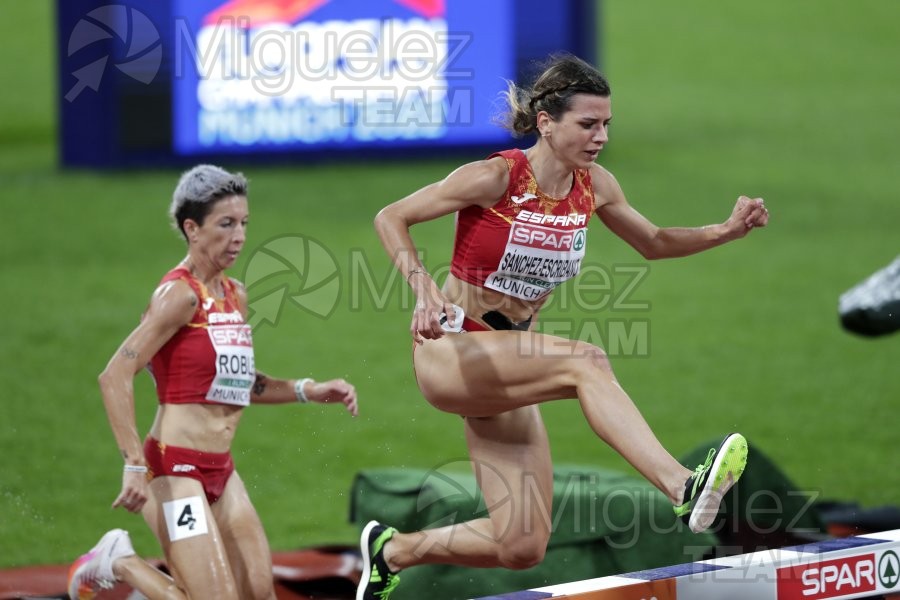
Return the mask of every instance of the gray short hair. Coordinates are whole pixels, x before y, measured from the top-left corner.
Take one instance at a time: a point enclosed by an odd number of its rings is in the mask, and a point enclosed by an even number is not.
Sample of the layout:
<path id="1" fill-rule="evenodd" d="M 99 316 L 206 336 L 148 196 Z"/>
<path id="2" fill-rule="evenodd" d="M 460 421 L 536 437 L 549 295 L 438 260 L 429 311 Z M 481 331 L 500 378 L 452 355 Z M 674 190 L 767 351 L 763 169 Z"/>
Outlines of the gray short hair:
<path id="1" fill-rule="evenodd" d="M 169 212 L 174 227 L 186 238 L 183 226 L 186 219 L 191 219 L 201 225 L 217 201 L 234 196 L 247 196 L 248 182 L 242 173 L 231 173 L 217 166 L 201 163 L 182 174 L 174 191 Z"/>

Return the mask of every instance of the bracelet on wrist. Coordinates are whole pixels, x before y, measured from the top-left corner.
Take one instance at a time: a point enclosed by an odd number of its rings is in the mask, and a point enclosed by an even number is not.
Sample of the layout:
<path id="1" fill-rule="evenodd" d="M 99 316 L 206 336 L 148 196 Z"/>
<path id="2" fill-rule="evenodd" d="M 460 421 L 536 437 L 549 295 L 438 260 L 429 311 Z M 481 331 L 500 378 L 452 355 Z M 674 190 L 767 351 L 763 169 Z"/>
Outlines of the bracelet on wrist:
<path id="1" fill-rule="evenodd" d="M 136 465 L 124 464 L 124 472 L 143 473 L 148 473 L 148 467 L 144 465 Z"/>
<path id="2" fill-rule="evenodd" d="M 309 399 L 306 395 L 304 391 L 304 387 L 307 382 L 313 381 L 313 378 L 305 378 L 296 381 L 294 385 L 294 390 L 296 398 L 299 403 L 308 403 Z"/>
<path id="3" fill-rule="evenodd" d="M 423 268 L 413 268 L 408 274 L 406 278 L 408 284 L 410 279 L 413 275 L 421 273 L 422 274 L 428 275 L 427 271 Z"/>

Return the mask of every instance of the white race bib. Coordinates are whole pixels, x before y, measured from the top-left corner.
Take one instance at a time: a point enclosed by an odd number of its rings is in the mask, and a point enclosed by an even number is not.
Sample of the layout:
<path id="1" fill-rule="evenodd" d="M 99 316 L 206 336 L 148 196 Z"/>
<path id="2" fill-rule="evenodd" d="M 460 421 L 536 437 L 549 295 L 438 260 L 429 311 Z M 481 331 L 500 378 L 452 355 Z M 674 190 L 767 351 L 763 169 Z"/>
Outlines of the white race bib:
<path id="1" fill-rule="evenodd" d="M 547 295 L 557 286 L 578 274 L 585 253 L 587 228 L 585 215 L 552 216 L 522 211 L 512 224 L 506 247 L 496 271 L 487 276 L 484 286 L 511 296 L 525 300 L 537 300 Z M 541 218 L 532 218 L 527 222 L 520 218 L 530 215 Z"/>
<path id="2" fill-rule="evenodd" d="M 251 327 L 245 323 L 239 324 L 226 324 L 210 325 L 207 330 L 216 355 L 216 374 L 206 396 L 206 400 L 213 402 L 241 406 L 250 405 L 250 393 L 256 376 L 252 342 Z"/>
<path id="3" fill-rule="evenodd" d="M 200 496 L 194 496 L 186 498 L 178 499 L 162 503 L 164 518 L 168 531 L 170 543 L 183 539 L 208 534 L 208 528 L 204 503 Z"/>

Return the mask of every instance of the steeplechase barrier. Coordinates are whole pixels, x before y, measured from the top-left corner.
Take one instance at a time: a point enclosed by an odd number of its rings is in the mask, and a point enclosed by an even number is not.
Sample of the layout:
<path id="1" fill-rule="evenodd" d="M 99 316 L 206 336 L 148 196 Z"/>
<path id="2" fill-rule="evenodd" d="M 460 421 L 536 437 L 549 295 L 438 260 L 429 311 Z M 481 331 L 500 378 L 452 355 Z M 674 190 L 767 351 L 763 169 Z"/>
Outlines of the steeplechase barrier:
<path id="1" fill-rule="evenodd" d="M 542 600 L 546 598 L 583 600 L 821 600 L 881 597 L 900 599 L 900 529 L 852 537 L 831 539 L 802 545 L 705 560 L 673 566 L 550 586 L 486 597 L 477 600 Z"/>

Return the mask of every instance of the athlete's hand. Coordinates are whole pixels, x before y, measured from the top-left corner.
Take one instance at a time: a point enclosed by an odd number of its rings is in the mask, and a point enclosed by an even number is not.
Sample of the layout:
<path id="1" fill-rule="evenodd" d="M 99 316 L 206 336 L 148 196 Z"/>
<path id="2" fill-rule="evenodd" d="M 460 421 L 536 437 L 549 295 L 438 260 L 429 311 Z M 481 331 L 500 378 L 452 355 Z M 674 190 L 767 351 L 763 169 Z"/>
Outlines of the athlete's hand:
<path id="1" fill-rule="evenodd" d="M 758 227 L 764 227 L 768 224 L 769 214 L 762 198 L 750 198 L 746 196 L 740 196 L 735 205 L 731 215 L 726 223 L 726 227 L 734 238 L 742 238 L 752 229 Z"/>
<path id="2" fill-rule="evenodd" d="M 453 304 L 446 299 L 439 291 L 435 290 L 430 293 L 421 294 L 417 298 L 410 329 L 411 333 L 416 344 L 423 344 L 425 339 L 439 339 L 445 335 L 445 331 L 441 325 L 441 319 L 445 314 L 449 325 L 461 325 L 454 322 L 455 314 Z"/>
<path id="3" fill-rule="evenodd" d="M 440 339 L 445 333 L 440 322 L 442 315 L 446 315 L 450 325 L 461 325 L 454 322 L 455 312 L 452 303 L 446 299 L 432 278 L 425 271 L 416 271 L 408 279 L 416 297 L 416 302 L 411 322 L 410 331 L 415 343 L 421 345 L 425 339 Z"/>
<path id="4" fill-rule="evenodd" d="M 148 493 L 147 474 L 143 472 L 133 472 L 125 471 L 123 474 L 123 479 L 121 492 L 112 504 L 112 508 L 122 507 L 133 513 L 140 513 L 148 497 Z"/>
<path id="5" fill-rule="evenodd" d="M 309 400 L 313 402 L 324 403 L 340 403 L 344 404 L 351 416 L 357 416 L 358 412 L 358 401 L 356 391 L 354 386 L 342 379 L 334 379 L 322 382 L 315 382 L 309 386 L 310 390 L 306 395 Z"/>

